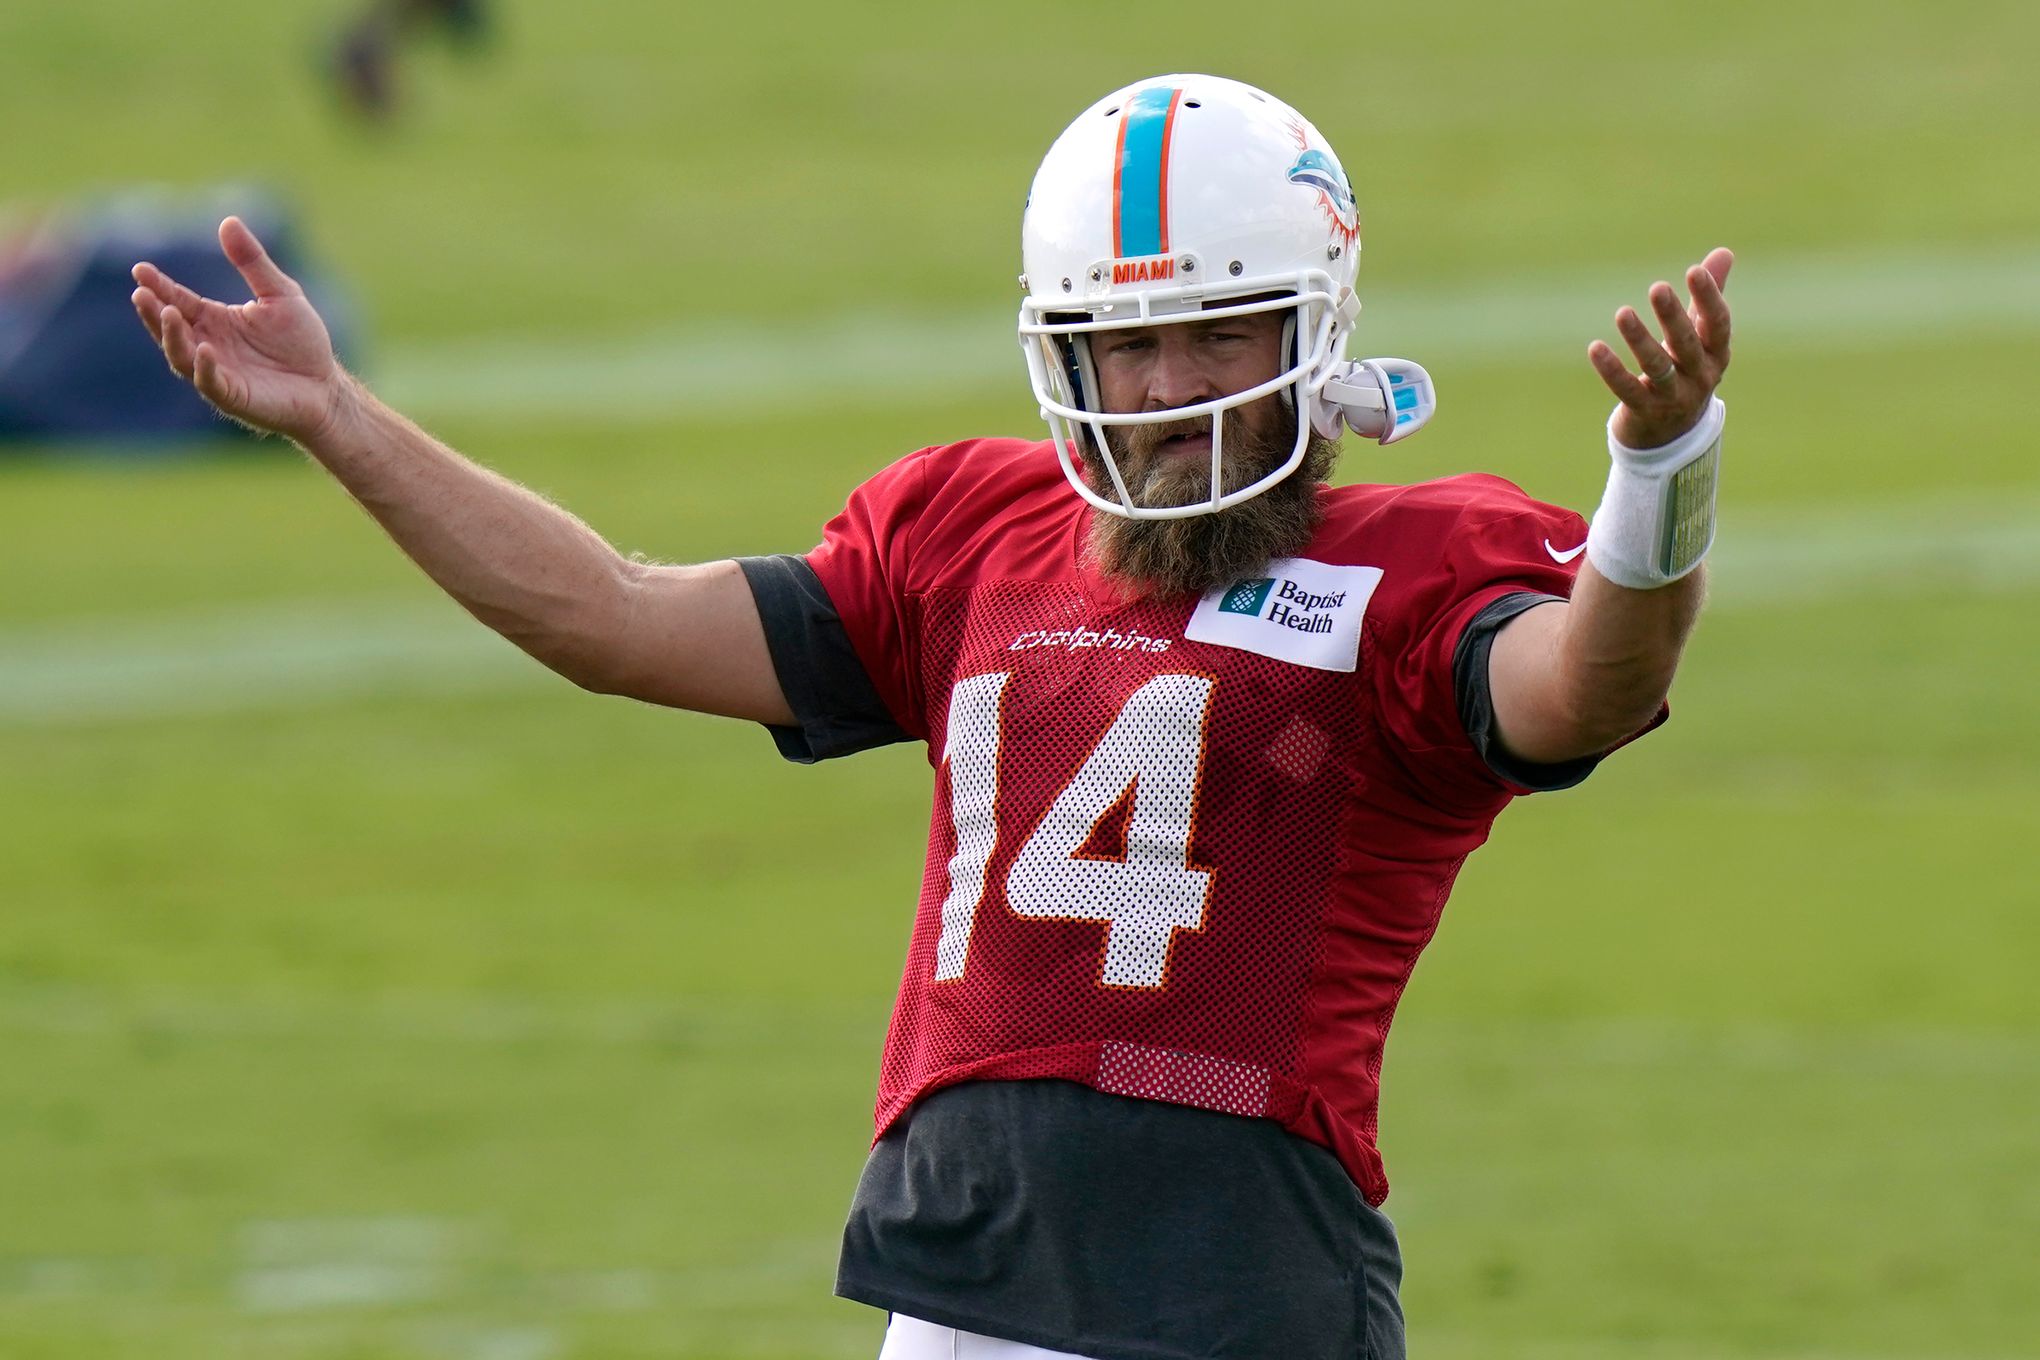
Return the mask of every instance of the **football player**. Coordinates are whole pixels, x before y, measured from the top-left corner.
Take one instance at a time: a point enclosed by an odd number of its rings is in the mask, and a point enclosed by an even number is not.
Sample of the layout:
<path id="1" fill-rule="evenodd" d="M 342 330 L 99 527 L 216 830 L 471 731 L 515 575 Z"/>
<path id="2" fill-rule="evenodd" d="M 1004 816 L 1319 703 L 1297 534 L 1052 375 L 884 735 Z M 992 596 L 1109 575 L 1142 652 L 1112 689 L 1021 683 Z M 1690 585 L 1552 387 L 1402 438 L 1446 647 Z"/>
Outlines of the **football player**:
<path id="1" fill-rule="evenodd" d="M 327 467 L 428 573 L 482 620 L 585 688 L 763 722 L 787 758 L 812 762 L 903 739 L 926 743 L 935 789 L 925 881 L 879 1078 L 874 1143 L 845 1230 L 837 1290 L 891 1312 L 884 1357 L 1401 1357 L 1400 1263 L 1375 1131 L 1379 1074 L 1390 1018 L 1462 863 L 1513 796 L 1577 784 L 1604 754 L 1656 724 L 1700 600 L 1724 410 L 1715 393 L 1729 359 L 1726 250 L 1648 291 L 1657 333 L 1627 307 L 1614 320 L 1637 371 L 1597 340 L 1587 356 L 1614 396 L 1609 487 L 1591 523 L 1487 475 L 1412 486 L 1326 485 L 1341 430 L 1389 441 L 1420 425 L 1433 403 L 1427 374 L 1404 360 L 1347 360 L 1360 233 L 1349 178 L 1315 127 L 1268 93 L 1212 76 L 1175 74 L 1118 89 L 1081 114 L 1047 152 L 1025 210 L 1020 340 L 1051 439 L 981 439 L 913 452 L 856 489 L 811 553 L 688 566 L 633 563 L 560 509 L 463 459 L 389 410 L 335 364 L 318 316 L 237 220 L 220 233 L 256 300 L 226 308 L 139 264 L 134 304 L 175 370 L 230 416 L 292 437 Z"/>

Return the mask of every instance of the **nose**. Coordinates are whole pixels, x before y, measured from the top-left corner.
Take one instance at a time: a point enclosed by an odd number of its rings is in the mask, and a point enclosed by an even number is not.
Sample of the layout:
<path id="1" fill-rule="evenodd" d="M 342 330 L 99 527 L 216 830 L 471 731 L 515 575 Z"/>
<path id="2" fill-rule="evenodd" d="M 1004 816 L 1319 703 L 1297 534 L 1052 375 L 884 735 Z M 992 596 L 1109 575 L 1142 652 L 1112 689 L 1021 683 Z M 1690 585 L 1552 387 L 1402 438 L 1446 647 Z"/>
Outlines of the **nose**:
<path id="1" fill-rule="evenodd" d="M 1149 373 L 1145 410 L 1156 411 L 1185 407 L 1222 396 L 1209 372 L 1200 361 L 1184 327 L 1162 327 L 1159 332 L 1154 361 Z"/>

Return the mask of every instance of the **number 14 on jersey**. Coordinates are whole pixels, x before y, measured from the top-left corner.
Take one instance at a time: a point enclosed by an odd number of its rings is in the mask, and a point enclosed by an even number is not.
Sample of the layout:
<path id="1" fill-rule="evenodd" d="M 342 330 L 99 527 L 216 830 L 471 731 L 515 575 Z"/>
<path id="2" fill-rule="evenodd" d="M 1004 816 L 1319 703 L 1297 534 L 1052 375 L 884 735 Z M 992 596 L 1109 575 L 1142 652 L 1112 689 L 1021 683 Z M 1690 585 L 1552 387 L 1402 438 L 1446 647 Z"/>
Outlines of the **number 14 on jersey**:
<path id="1" fill-rule="evenodd" d="M 1160 988 L 1176 930 L 1202 928 L 1213 873 L 1189 863 L 1214 680 L 1198 675 L 1159 675 L 1137 689 L 1029 835 L 1004 879 L 1005 902 L 1019 917 L 1106 922 L 1100 981 L 1113 987 Z M 963 977 L 977 915 L 987 893 L 987 871 L 998 850 L 1001 764 L 1027 754 L 1003 752 L 1001 717 L 1010 671 L 969 676 L 952 688 L 942 761 L 948 768 L 955 850 L 950 860 L 934 976 L 938 982 Z M 1089 852 L 1101 823 L 1114 816 L 1124 817 L 1124 854 Z"/>

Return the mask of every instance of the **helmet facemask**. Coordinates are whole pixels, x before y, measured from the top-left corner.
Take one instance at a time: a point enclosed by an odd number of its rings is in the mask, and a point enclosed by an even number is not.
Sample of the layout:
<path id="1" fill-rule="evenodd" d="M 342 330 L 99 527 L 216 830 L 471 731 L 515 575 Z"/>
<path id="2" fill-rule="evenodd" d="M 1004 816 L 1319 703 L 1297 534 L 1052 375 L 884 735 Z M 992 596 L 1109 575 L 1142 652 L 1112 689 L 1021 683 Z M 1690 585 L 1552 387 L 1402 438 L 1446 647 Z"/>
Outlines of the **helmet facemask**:
<path id="1" fill-rule="evenodd" d="M 1204 431 L 1222 456 L 1219 498 L 1260 485 L 1266 488 L 1218 513 L 1139 517 L 1103 512 L 1087 514 L 1086 556 L 1105 577 L 1140 595 L 1172 596 L 1194 594 L 1264 573 L 1267 561 L 1301 554 L 1321 524 L 1324 502 L 1320 494 L 1336 462 L 1338 445 L 1307 426 L 1301 431 L 1295 410 L 1275 403 L 1287 390 L 1262 398 L 1260 408 L 1231 407 L 1204 418 L 1191 417 L 1168 423 L 1104 427 L 1112 459 L 1137 506 L 1205 508 L 1213 498 L 1212 463 L 1199 454 L 1173 447 L 1169 436 Z M 1093 461 L 1088 476 L 1106 497 L 1115 493 L 1100 462 Z M 1301 461 L 1284 477 L 1300 436 L 1305 447 Z M 1081 437 L 1094 441 L 1097 437 L 1087 423 L 1076 426 Z"/>
<path id="2" fill-rule="evenodd" d="M 1247 485 L 1226 490 L 1226 413 L 1275 395 L 1293 412 L 1304 412 L 1340 358 L 1348 320 L 1357 307 L 1348 288 L 1341 300 L 1335 280 L 1320 270 L 1273 277 L 1230 279 L 1223 295 L 1212 298 L 1205 289 L 1180 286 L 1119 295 L 1084 307 L 1043 311 L 1033 296 L 1023 305 L 1020 330 L 1034 388 L 1067 478 L 1089 504 L 1107 513 L 1135 519 L 1171 519 L 1213 513 L 1257 496 L 1295 473 L 1305 462 L 1312 433 L 1309 419 L 1297 418 L 1291 446 L 1280 462 Z M 1091 352 L 1091 336 L 1122 329 L 1208 321 L 1284 310 L 1282 370 L 1259 384 L 1196 404 L 1154 411 L 1106 412 Z M 1177 423 L 1201 418 L 1209 422 L 1212 444 L 1208 495 L 1184 504 L 1144 505 L 1127 481 L 1108 435 L 1109 429 Z M 1097 488 L 1076 464 L 1080 461 L 1101 471 L 1105 484 Z"/>

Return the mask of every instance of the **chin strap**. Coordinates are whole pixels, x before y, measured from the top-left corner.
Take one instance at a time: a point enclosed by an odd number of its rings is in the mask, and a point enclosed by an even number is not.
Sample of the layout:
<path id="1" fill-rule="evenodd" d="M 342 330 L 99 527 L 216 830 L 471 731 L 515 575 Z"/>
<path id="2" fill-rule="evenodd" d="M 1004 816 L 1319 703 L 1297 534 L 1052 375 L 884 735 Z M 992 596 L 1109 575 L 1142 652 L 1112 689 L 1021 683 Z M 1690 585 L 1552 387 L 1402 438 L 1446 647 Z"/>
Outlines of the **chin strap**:
<path id="1" fill-rule="evenodd" d="M 1312 401 L 1312 428 L 1325 438 L 1337 438 L 1344 428 L 1385 445 L 1402 439 L 1422 428 L 1436 411 L 1436 389 L 1426 369 L 1412 361 L 1396 358 L 1374 358 L 1347 362 L 1337 368 Z"/>

